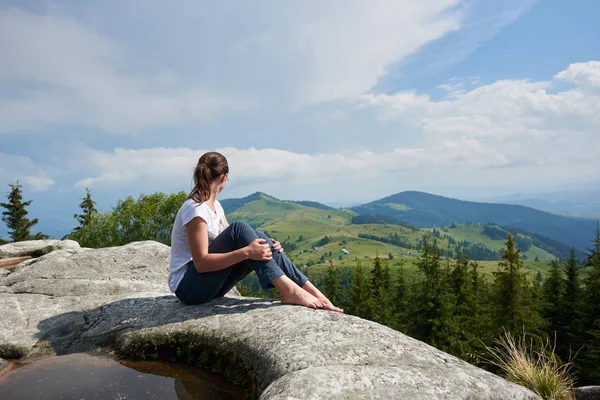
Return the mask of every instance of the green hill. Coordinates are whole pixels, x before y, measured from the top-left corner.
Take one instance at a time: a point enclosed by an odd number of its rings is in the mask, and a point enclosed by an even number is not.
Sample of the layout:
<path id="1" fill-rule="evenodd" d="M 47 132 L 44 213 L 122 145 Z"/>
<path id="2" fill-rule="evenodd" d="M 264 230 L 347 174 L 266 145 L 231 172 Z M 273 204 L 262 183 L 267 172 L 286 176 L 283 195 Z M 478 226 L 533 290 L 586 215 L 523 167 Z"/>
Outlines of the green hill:
<path id="1" fill-rule="evenodd" d="M 289 201 L 281 201 L 262 193 L 258 193 L 230 204 L 239 205 L 234 211 L 228 214 L 228 221 L 243 220 L 282 242 L 287 254 L 292 258 L 297 265 L 314 267 L 315 271 L 332 260 L 336 266 L 343 268 L 352 268 L 358 259 L 368 263 L 378 254 L 389 261 L 393 267 L 402 259 L 411 270 L 419 250 L 419 244 L 424 233 L 428 232 L 438 238 L 439 245 L 449 257 L 453 257 L 456 244 L 460 244 L 471 258 L 482 260 L 482 271 L 489 274 L 496 269 L 501 250 L 504 246 L 508 232 L 505 228 L 494 225 L 474 224 L 459 224 L 451 226 L 418 229 L 407 225 L 396 218 L 358 218 L 356 213 L 348 209 L 338 210 L 326 210 L 307 206 Z M 524 230 L 515 233 L 527 266 L 534 273 L 548 268 L 548 262 L 564 251 L 568 252 L 569 248 L 565 245 L 559 249 L 546 245 Z M 379 223 L 355 223 L 363 221 Z"/>
<path id="2" fill-rule="evenodd" d="M 594 234 L 596 225 L 596 221 L 561 216 L 518 205 L 483 203 L 463 201 L 425 193 L 409 191 L 400 193 L 366 204 L 351 208 L 357 213 L 363 215 L 390 215 L 420 227 L 449 226 L 453 224 L 476 223 L 490 223 L 502 226 L 508 226 L 523 229 L 532 233 L 542 235 L 561 243 L 574 246 L 580 250 L 587 249 Z"/>
<path id="3" fill-rule="evenodd" d="M 326 267 L 331 260 L 340 271 L 343 284 L 348 285 L 352 270 L 359 260 L 365 268 L 371 268 L 374 257 L 378 254 L 389 264 L 393 275 L 402 262 L 410 277 L 417 273 L 415 264 L 419 252 L 418 247 L 423 234 L 427 232 L 438 238 L 439 247 L 446 252 L 454 250 L 454 244 L 461 243 L 477 255 L 492 255 L 496 258 L 479 261 L 481 272 L 490 278 L 498 266 L 499 252 L 505 245 L 507 230 L 496 225 L 470 224 L 421 229 L 395 224 L 396 219 L 372 219 L 383 223 L 359 224 L 353 223 L 357 214 L 350 210 L 325 210 L 306 206 L 289 201 L 281 201 L 261 193 L 248 197 L 246 202 L 228 215 L 228 221 L 243 220 L 281 241 L 287 253 L 297 266 L 305 267 L 313 281 L 318 284 L 324 276 Z M 516 235 L 525 261 L 525 269 L 534 280 L 539 272 L 546 277 L 550 267 L 550 260 L 556 258 L 554 254 L 536 245 L 535 237 L 520 230 Z M 258 292 L 258 282 L 252 273 L 244 282 Z"/>

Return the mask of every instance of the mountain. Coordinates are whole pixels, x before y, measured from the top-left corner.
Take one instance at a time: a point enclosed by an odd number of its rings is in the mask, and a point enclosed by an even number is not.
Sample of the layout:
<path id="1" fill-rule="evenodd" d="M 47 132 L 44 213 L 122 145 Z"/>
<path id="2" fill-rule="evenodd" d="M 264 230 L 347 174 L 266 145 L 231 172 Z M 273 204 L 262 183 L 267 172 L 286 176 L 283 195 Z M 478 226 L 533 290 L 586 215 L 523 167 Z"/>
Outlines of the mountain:
<path id="1" fill-rule="evenodd" d="M 453 254 L 456 244 L 460 243 L 463 249 L 471 258 L 481 260 L 498 260 L 509 230 L 500 226 L 483 224 L 464 224 L 439 228 L 429 228 L 419 229 L 396 217 L 383 215 L 358 215 L 350 210 L 323 210 L 322 208 L 305 206 L 291 201 L 282 201 L 268 195 L 261 193 L 228 215 L 229 221 L 242 220 L 284 242 L 284 247 L 288 248 L 290 256 L 303 263 L 322 261 L 324 256 L 343 263 L 360 258 L 375 256 L 378 252 L 382 254 L 405 255 L 409 252 L 416 254 L 424 232 L 429 231 L 438 238 L 439 245 L 450 258 Z M 571 250 L 569 246 L 522 229 L 510 228 L 515 236 L 524 259 L 546 261 L 556 258 L 566 258 Z M 344 247 L 351 251 L 350 255 L 344 253 Z"/>
<path id="2" fill-rule="evenodd" d="M 562 200 L 553 202 L 542 200 L 535 198 L 527 198 L 529 199 L 524 199 L 509 201 L 505 202 L 508 204 L 515 204 L 522 205 L 544 211 L 555 213 L 563 213 L 572 214 L 575 216 L 600 215 L 600 199 L 593 203 L 592 201 L 586 202 L 574 202 Z"/>
<path id="3" fill-rule="evenodd" d="M 242 198 L 235 198 L 219 200 L 226 214 L 233 212 L 239 208 L 250 202 L 263 199 L 271 199 L 278 200 L 270 196 L 260 192 L 257 192 Z"/>
<path id="4" fill-rule="evenodd" d="M 304 206 L 318 209 L 323 210 L 335 210 L 335 208 L 326 205 L 318 202 L 305 200 L 303 201 L 292 201 L 280 200 L 274 197 L 261 192 L 256 192 L 248 196 L 241 198 L 235 198 L 220 200 L 220 202 L 224 209 L 225 213 L 229 213 L 234 211 L 238 209 L 248 203 L 258 200 L 269 200 L 277 202 L 286 203 L 292 203 Z"/>
<path id="5" fill-rule="evenodd" d="M 335 210 L 335 208 L 326 205 L 318 202 L 310 201 L 291 201 L 294 203 L 309 207 L 311 207 L 323 210 Z"/>
<path id="6" fill-rule="evenodd" d="M 502 226 L 507 226 L 519 228 L 548 237 L 554 240 L 573 246 L 581 250 L 587 249 L 590 245 L 596 229 L 596 221 L 561 216 L 519 205 L 484 203 L 464 201 L 416 191 L 408 191 L 393 195 L 359 206 L 350 208 L 355 212 L 362 215 L 390 215 L 420 227 L 431 227 L 467 223 L 491 223 Z"/>
<path id="7" fill-rule="evenodd" d="M 574 214 L 578 216 L 600 215 L 600 181 L 590 182 L 583 185 L 579 185 L 577 189 L 572 187 L 557 191 L 550 191 L 534 193 L 516 193 L 501 197 L 480 199 L 483 201 L 495 203 L 524 205 L 530 207 L 540 210 L 556 213 L 563 213 Z"/>

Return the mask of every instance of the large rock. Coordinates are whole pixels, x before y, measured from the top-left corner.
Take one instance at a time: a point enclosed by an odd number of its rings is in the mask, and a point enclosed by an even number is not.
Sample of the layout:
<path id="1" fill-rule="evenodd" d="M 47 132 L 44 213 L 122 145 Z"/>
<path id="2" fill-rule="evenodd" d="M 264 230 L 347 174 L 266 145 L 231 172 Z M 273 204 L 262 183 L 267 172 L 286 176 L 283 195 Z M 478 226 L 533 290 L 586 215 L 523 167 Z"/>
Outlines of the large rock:
<path id="1" fill-rule="evenodd" d="M 600 386 L 586 386 L 584 387 L 580 387 L 575 389 L 575 400 L 600 400 Z"/>
<path id="2" fill-rule="evenodd" d="M 117 248 L 62 250 L 22 263 L 0 283 L 0 356 L 5 358 L 109 349 L 124 357 L 184 361 L 212 367 L 247 387 L 255 397 L 261 394 L 263 399 L 350 398 L 505 399 L 538 399 L 532 392 L 391 329 L 353 316 L 250 298 L 228 297 L 200 306 L 184 306 L 169 292 L 166 284 L 169 247 L 153 242 L 140 242 Z"/>
<path id="3" fill-rule="evenodd" d="M 56 250 L 71 249 L 79 249 L 80 245 L 76 241 L 70 240 L 32 240 L 30 241 L 24 241 L 5 244 L 0 246 L 0 259 L 4 258 L 21 257 L 29 256 L 34 257 L 38 257 L 49 253 Z"/>

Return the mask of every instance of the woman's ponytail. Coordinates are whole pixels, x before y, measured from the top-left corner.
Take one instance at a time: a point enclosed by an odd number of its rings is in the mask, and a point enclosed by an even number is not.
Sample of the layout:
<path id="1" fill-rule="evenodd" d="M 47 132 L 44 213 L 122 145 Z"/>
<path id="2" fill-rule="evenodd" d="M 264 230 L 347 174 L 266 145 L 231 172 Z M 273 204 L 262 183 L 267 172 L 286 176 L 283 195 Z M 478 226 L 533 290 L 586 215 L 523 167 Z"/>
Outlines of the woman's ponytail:
<path id="1" fill-rule="evenodd" d="M 193 176 L 194 184 L 194 188 L 190 194 L 190 197 L 199 203 L 201 203 L 209 199 L 211 195 L 211 187 L 213 182 L 223 174 L 228 174 L 229 170 L 227 161 L 224 156 L 216 152 L 208 152 L 201 156 L 195 169 Z"/>

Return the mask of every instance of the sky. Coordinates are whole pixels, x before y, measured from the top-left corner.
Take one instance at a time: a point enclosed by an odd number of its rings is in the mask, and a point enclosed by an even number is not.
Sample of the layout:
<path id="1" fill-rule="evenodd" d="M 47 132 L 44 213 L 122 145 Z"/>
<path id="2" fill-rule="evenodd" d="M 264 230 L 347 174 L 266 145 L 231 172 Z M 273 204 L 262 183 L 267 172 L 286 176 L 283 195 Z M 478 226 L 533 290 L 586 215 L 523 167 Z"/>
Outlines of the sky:
<path id="1" fill-rule="evenodd" d="M 519 192 L 582 190 L 600 184 L 600 29 L 600 2 L 593 0 L 512 0 L 244 1 L 145 1 L 93 0 L 85 1 L 0 1 L 0 193 L 4 201 L 11 183 L 22 183 L 25 201 L 32 199 L 28 217 L 40 219 L 37 229 L 60 238 L 77 224 L 73 217 L 88 186 L 100 209 L 107 211 L 125 196 L 191 189 L 192 170 L 205 151 L 219 151 L 229 160 L 230 182 L 219 198 L 243 197 L 259 190 L 281 199 L 319 201 L 336 207 L 363 203 L 406 190 L 419 190 L 464 199 L 497 197 Z M 6 228 L 0 223 L 0 237 L 6 237 Z"/>

